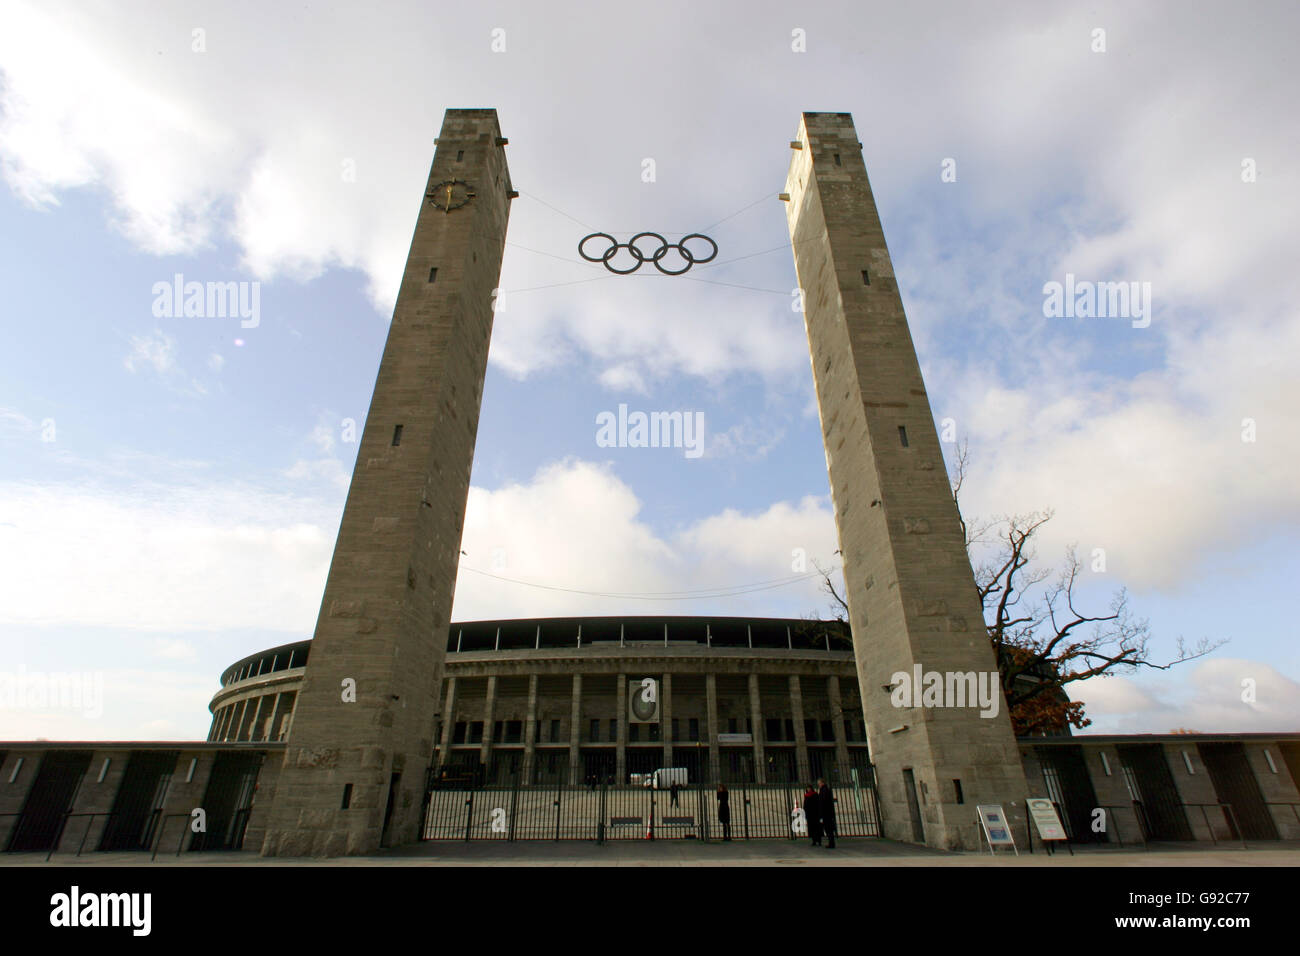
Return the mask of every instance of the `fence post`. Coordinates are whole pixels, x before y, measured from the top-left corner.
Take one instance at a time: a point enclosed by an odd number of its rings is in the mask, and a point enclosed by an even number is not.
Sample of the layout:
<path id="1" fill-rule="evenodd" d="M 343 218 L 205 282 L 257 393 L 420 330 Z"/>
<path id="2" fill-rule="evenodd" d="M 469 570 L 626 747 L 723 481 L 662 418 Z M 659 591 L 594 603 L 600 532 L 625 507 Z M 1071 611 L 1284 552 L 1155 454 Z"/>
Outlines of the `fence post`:
<path id="1" fill-rule="evenodd" d="M 516 772 L 513 783 L 507 842 L 515 842 L 516 816 L 518 803 L 519 781 L 519 776 Z"/>

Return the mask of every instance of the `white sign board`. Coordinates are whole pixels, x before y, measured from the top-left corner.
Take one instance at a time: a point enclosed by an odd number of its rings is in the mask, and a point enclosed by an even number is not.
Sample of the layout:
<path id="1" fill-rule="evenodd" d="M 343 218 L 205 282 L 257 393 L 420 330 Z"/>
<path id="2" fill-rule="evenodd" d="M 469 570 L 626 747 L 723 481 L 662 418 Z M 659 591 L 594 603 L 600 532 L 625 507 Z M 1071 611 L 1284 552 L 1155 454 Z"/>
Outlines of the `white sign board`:
<path id="1" fill-rule="evenodd" d="M 1058 817 L 1055 808 L 1050 800 L 1042 798 L 1030 798 L 1027 803 L 1030 814 L 1038 831 L 1040 837 L 1043 841 L 1056 840 L 1067 840 L 1068 836 Z"/>
<path id="2" fill-rule="evenodd" d="M 754 742 L 752 733 L 721 733 L 717 735 L 719 744 L 745 744 Z"/>
<path id="3" fill-rule="evenodd" d="M 978 805 L 977 811 L 991 850 L 994 846 L 1007 845 L 1016 848 L 1011 832 L 1010 826 L 1000 805 Z"/>

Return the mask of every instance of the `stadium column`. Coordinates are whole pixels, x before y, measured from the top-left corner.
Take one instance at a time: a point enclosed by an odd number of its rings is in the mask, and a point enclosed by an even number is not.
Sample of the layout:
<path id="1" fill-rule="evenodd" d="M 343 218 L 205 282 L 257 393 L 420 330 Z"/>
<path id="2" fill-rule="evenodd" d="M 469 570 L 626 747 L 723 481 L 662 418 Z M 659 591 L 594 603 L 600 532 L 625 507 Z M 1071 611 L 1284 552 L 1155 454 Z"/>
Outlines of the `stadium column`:
<path id="1" fill-rule="evenodd" d="M 715 785 L 721 781 L 721 770 L 718 733 L 718 719 L 716 674 L 711 672 L 706 675 L 706 706 L 707 726 L 706 730 L 709 750 L 709 765 L 710 779 Z"/>
<path id="2" fill-rule="evenodd" d="M 338 534 L 295 715 L 269 815 L 264 855 L 336 855 L 370 853 L 380 846 L 387 799 L 395 783 L 388 843 L 416 840 L 422 790 L 429 761 L 477 427 L 512 188 L 495 110 L 447 110 L 420 206 Z"/>
<path id="3" fill-rule="evenodd" d="M 672 687 L 672 672 L 666 672 L 662 675 L 661 684 L 661 737 L 663 754 L 661 766 L 674 767 L 672 747 L 674 742 L 671 735 Z"/>
<path id="4" fill-rule="evenodd" d="M 628 675 L 620 672 L 617 676 L 618 683 L 616 691 L 617 701 L 616 709 L 617 713 L 616 724 L 616 766 L 615 781 L 619 786 L 628 783 L 626 771 L 626 749 L 628 718 Z"/>
<path id="5" fill-rule="evenodd" d="M 484 706 L 483 729 L 483 736 L 481 741 L 479 762 L 485 775 L 489 775 L 493 772 L 491 764 L 496 703 L 497 675 L 490 675 L 487 679 L 487 686 Z M 490 776 L 485 776 L 485 780 L 490 783 L 498 782 Z"/>
<path id="6" fill-rule="evenodd" d="M 802 783 L 809 781 L 811 776 L 804 718 L 800 677 L 796 673 L 788 676 L 791 713 L 794 727 L 796 748 L 796 763 L 798 780 Z"/>
<path id="7" fill-rule="evenodd" d="M 748 692 L 751 716 L 752 747 L 754 767 L 755 781 L 759 783 L 766 783 L 766 770 L 764 758 L 764 749 L 762 733 L 761 702 L 760 697 L 759 678 L 756 673 L 749 673 L 748 678 Z"/>
<path id="8" fill-rule="evenodd" d="M 839 771 L 839 781 L 846 781 L 850 780 L 847 740 L 844 723 L 844 713 L 838 675 L 830 675 L 827 679 L 827 693 L 830 706 L 837 764 Z"/>
<path id="9" fill-rule="evenodd" d="M 1002 804 L 1012 822 L 1024 819 L 1025 775 L 1005 706 L 986 719 L 978 706 L 896 706 L 890 688 L 900 674 L 966 675 L 997 672 L 935 425 L 852 118 L 848 113 L 804 113 L 794 142 L 785 190 L 787 216 L 818 402 L 864 712 L 887 838 L 913 840 L 904 772 L 914 774 L 925 843 L 945 849 L 976 848 L 979 838 L 972 809 L 975 804 Z M 958 779 L 966 805 L 955 803 Z"/>
<path id="10" fill-rule="evenodd" d="M 527 786 L 533 782 L 536 750 L 538 690 L 538 675 L 534 674 L 529 677 L 527 716 L 524 730 L 525 734 L 525 746 L 521 776 L 521 782 Z"/>
<path id="11" fill-rule="evenodd" d="M 571 714 L 569 734 L 569 785 L 576 785 L 579 781 L 581 757 L 580 750 L 582 683 L 582 673 L 575 673 L 572 678 Z"/>

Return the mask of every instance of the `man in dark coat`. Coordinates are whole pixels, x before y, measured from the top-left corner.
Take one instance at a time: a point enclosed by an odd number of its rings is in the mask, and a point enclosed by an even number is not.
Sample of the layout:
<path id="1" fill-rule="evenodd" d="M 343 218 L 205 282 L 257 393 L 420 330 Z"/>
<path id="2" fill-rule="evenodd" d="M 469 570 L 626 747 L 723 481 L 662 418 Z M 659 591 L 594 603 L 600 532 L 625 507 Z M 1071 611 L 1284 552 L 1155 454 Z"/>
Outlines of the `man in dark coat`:
<path id="1" fill-rule="evenodd" d="M 824 779 L 819 778 L 817 782 L 819 787 L 818 800 L 822 828 L 827 838 L 827 848 L 832 850 L 835 846 L 836 825 L 835 806 L 835 799 L 831 789 Z"/>
<path id="2" fill-rule="evenodd" d="M 821 846 L 823 831 L 821 822 L 819 793 L 811 784 L 804 793 L 802 805 L 809 835 L 811 839 L 811 845 Z"/>
<path id="3" fill-rule="evenodd" d="M 731 841 L 730 830 L 730 821 L 729 794 L 725 785 L 720 783 L 717 791 L 718 809 L 718 819 L 723 831 L 723 841 Z"/>

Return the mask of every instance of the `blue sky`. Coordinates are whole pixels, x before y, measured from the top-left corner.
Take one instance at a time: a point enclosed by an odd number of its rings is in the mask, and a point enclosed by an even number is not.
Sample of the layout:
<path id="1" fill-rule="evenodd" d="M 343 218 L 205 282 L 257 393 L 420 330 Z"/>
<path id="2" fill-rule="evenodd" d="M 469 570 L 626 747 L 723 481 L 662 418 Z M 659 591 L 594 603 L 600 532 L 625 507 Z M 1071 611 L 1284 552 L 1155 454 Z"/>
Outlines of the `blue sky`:
<path id="1" fill-rule="evenodd" d="M 363 420 L 443 109 L 496 107 L 516 188 L 465 529 L 465 567 L 575 591 L 661 592 L 742 585 L 790 576 L 793 549 L 831 564 L 836 543 L 802 318 L 789 307 L 796 282 L 779 193 L 801 110 L 853 113 L 937 420 L 950 418 L 973 454 L 963 510 L 974 517 L 1055 508 L 1038 551 L 1058 567 L 1066 545 L 1107 550 L 1107 571 L 1084 579 L 1086 605 L 1100 609 L 1121 585 L 1153 628 L 1153 657 L 1168 660 L 1177 637 L 1230 640 L 1207 661 L 1114 678 L 1079 689 L 1097 731 L 1296 730 L 1300 668 L 1289 596 L 1297 576 L 1297 311 L 1295 67 L 1285 66 L 1298 15 L 1285 5 L 1259 4 L 1240 22 L 1211 4 L 1100 5 L 1077 13 L 1012 3 L 970 12 L 963 6 L 660 4 L 655 12 L 571 3 L 569 16 L 509 3 L 439 14 L 423 5 L 313 6 L 310 20 L 253 4 L 71 5 L 2 2 L 0 14 L 0 252 L 5 348 L 0 351 L 0 639 L 7 673 L 89 671 L 103 676 L 103 714 L 28 706 L 0 707 L 0 739 L 191 738 L 206 734 L 206 705 L 224 665 L 257 649 L 311 635 L 355 452 L 343 422 Z M 814 581 L 727 598 L 671 602 L 607 598 L 529 587 L 466 571 L 458 584 L 454 619 L 593 613 L 801 616 L 826 609 Z M 717 221 L 718 263 L 681 278 L 610 278 L 574 254 L 584 232 L 657 230 L 674 237 Z M 1069 273 L 1090 281 L 1151 282 L 1153 320 L 1045 318 L 1042 286 Z M 706 451 L 597 447 L 596 416 L 623 403 L 633 410 L 703 412 Z M 190 280 L 260 283 L 260 319 L 155 317 L 152 287 L 180 273 Z M 1258 683 L 1255 703 L 1239 700 L 1243 677 Z"/>

